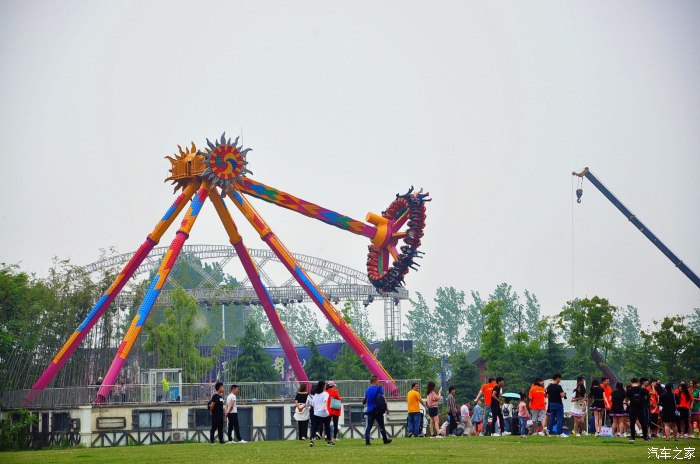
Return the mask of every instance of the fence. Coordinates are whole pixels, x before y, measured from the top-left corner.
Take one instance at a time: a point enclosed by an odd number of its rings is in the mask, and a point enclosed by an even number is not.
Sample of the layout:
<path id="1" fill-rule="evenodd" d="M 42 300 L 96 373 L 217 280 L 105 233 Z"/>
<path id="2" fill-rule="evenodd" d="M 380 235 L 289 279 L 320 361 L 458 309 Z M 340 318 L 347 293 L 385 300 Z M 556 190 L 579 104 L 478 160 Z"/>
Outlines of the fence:
<path id="1" fill-rule="evenodd" d="M 170 389 L 164 393 L 161 385 L 135 384 L 115 385 L 109 397 L 101 405 L 142 405 L 172 403 L 206 403 L 214 393 L 213 383 L 199 383 L 197 384 L 171 384 Z M 94 404 L 99 386 L 90 386 L 47 388 L 41 393 L 29 389 L 4 391 L 0 393 L 0 409 L 24 408 L 37 409 L 48 409 L 69 408 Z M 239 404 L 262 402 L 292 402 L 299 388 L 299 382 L 242 382 L 237 384 L 239 388 L 238 400 Z M 369 383 L 364 380 L 338 380 L 336 388 L 345 400 L 359 400 L 364 398 L 364 392 Z M 397 388 L 396 399 L 404 398 L 413 383 L 420 383 L 419 380 L 407 379 L 409 380 L 394 380 Z M 225 395 L 230 390 L 230 384 L 225 384 Z"/>

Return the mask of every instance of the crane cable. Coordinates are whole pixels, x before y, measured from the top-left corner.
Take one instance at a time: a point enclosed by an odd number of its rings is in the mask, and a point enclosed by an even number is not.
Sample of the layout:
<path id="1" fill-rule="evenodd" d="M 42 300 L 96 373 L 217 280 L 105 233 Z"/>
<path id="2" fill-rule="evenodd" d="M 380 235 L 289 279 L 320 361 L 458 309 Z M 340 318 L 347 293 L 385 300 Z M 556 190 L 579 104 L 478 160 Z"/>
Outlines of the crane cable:
<path id="1" fill-rule="evenodd" d="M 574 176 L 572 176 L 571 189 L 571 301 L 574 301 L 574 297 L 575 269 L 574 236 L 574 197 L 575 183 Z M 580 195 L 577 199 L 580 203 Z M 579 190 L 581 190 L 580 187 L 579 185 Z"/>

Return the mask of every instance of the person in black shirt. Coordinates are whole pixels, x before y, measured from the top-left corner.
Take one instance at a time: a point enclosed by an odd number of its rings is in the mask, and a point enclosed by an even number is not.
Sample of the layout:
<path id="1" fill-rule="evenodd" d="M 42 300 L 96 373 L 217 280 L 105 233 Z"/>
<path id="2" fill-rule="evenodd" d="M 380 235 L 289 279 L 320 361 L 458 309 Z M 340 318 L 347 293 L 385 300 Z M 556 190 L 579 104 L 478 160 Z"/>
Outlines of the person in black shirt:
<path id="1" fill-rule="evenodd" d="M 659 404 L 661 412 L 661 418 L 663 422 L 666 440 L 666 441 L 670 441 L 670 433 L 673 429 L 674 436 L 674 440 L 678 441 L 678 435 L 676 411 L 677 397 L 674 392 L 672 382 L 665 383 L 665 391 L 659 396 Z"/>
<path id="2" fill-rule="evenodd" d="M 504 377 L 496 377 L 496 385 L 492 392 L 491 410 L 492 414 L 492 419 L 491 430 L 492 436 L 501 436 L 504 432 L 504 417 L 501 408 L 503 401 L 502 395 L 504 383 Z M 497 418 L 500 424 L 500 434 L 495 433 Z"/>
<path id="3" fill-rule="evenodd" d="M 561 374 L 555 373 L 552 381 L 545 390 L 545 392 L 548 398 L 548 403 L 550 411 L 550 415 L 549 430 L 550 434 L 556 434 L 563 438 L 568 437 L 563 432 L 563 428 L 564 412 L 562 399 L 566 399 L 566 394 L 563 390 L 560 384 L 561 378 Z"/>
<path id="4" fill-rule="evenodd" d="M 215 444 L 215 438 L 214 434 L 217 430 L 220 444 L 224 444 L 223 434 L 224 422 L 224 400 L 222 396 L 224 391 L 224 387 L 222 382 L 217 382 L 215 385 L 215 392 L 210 400 L 208 404 L 210 413 L 212 420 L 212 424 L 210 434 L 210 440 L 211 444 Z"/>
<path id="5" fill-rule="evenodd" d="M 642 430 L 644 441 L 649 441 L 648 432 L 648 427 L 645 405 L 647 404 L 649 391 L 639 385 L 638 379 L 634 378 L 630 380 L 631 386 L 627 391 L 628 407 L 628 411 L 630 419 L 630 426 L 631 432 L 630 441 L 634 441 L 636 437 L 636 422 L 639 420 Z"/>
<path id="6" fill-rule="evenodd" d="M 617 435 L 618 437 L 622 437 L 626 431 L 626 419 L 629 415 L 627 411 L 625 411 L 625 401 L 627 393 L 626 392 L 624 386 L 621 382 L 617 382 L 615 389 L 612 393 L 611 398 L 612 406 L 610 414 L 613 420 L 612 431 L 613 436 Z"/>

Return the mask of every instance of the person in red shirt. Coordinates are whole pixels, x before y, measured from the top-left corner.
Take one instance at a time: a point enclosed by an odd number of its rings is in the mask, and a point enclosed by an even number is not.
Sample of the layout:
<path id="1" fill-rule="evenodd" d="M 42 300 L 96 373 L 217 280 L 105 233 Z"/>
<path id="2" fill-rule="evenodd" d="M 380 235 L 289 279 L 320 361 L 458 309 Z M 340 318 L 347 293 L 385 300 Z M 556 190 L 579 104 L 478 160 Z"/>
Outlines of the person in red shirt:
<path id="1" fill-rule="evenodd" d="M 538 378 L 533 383 L 529 391 L 528 397 L 530 401 L 531 418 L 533 426 L 533 435 L 535 434 L 544 435 L 546 429 L 545 402 L 545 390 L 543 384 L 543 380 Z M 543 431 L 538 432 L 538 421 L 542 426 Z"/>
<path id="2" fill-rule="evenodd" d="M 483 432 L 486 436 L 490 434 L 490 429 L 487 425 L 488 418 L 491 412 L 491 407 L 493 390 L 496 385 L 495 378 L 489 376 L 488 382 L 482 386 L 477 396 L 474 401 L 476 403 L 483 395 L 484 399 Z"/>
<path id="3" fill-rule="evenodd" d="M 690 430 L 689 417 L 690 410 L 692 406 L 693 400 L 692 394 L 689 390 L 686 382 L 681 382 L 679 388 L 675 390 L 675 394 L 678 395 L 677 411 L 680 413 L 678 419 L 680 425 L 678 431 L 679 435 L 682 435 L 683 438 L 688 438 L 690 432 L 692 435 L 692 431 Z"/>
<path id="4" fill-rule="evenodd" d="M 604 392 L 604 400 L 605 408 L 609 416 L 612 407 L 612 394 L 613 390 L 610 384 L 610 380 L 608 377 L 602 376 L 600 385 Z"/>
<path id="5" fill-rule="evenodd" d="M 342 410 L 342 406 L 335 408 L 332 407 L 333 399 L 337 400 L 337 402 L 342 402 L 342 398 L 339 393 L 337 389 L 337 384 L 333 381 L 329 381 L 326 388 L 328 393 L 327 407 L 333 426 L 333 440 L 337 440 L 338 434 L 338 423 L 340 415 Z"/>
<path id="6" fill-rule="evenodd" d="M 647 389 L 649 392 L 649 410 L 650 416 L 649 421 L 650 431 L 650 435 L 652 438 L 656 438 L 658 433 L 659 425 L 659 408 L 658 403 L 659 391 L 657 391 L 658 380 L 654 379 L 651 379 Z"/>

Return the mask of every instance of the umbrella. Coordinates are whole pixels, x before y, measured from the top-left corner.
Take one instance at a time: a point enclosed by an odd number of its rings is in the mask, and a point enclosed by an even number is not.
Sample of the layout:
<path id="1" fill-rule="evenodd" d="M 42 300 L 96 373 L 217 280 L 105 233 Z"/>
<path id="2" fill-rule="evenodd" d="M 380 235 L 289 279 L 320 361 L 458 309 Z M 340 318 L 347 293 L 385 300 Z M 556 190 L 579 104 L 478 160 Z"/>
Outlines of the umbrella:
<path id="1" fill-rule="evenodd" d="M 511 392 L 501 395 L 505 398 L 518 399 L 520 399 L 520 394 Z"/>

